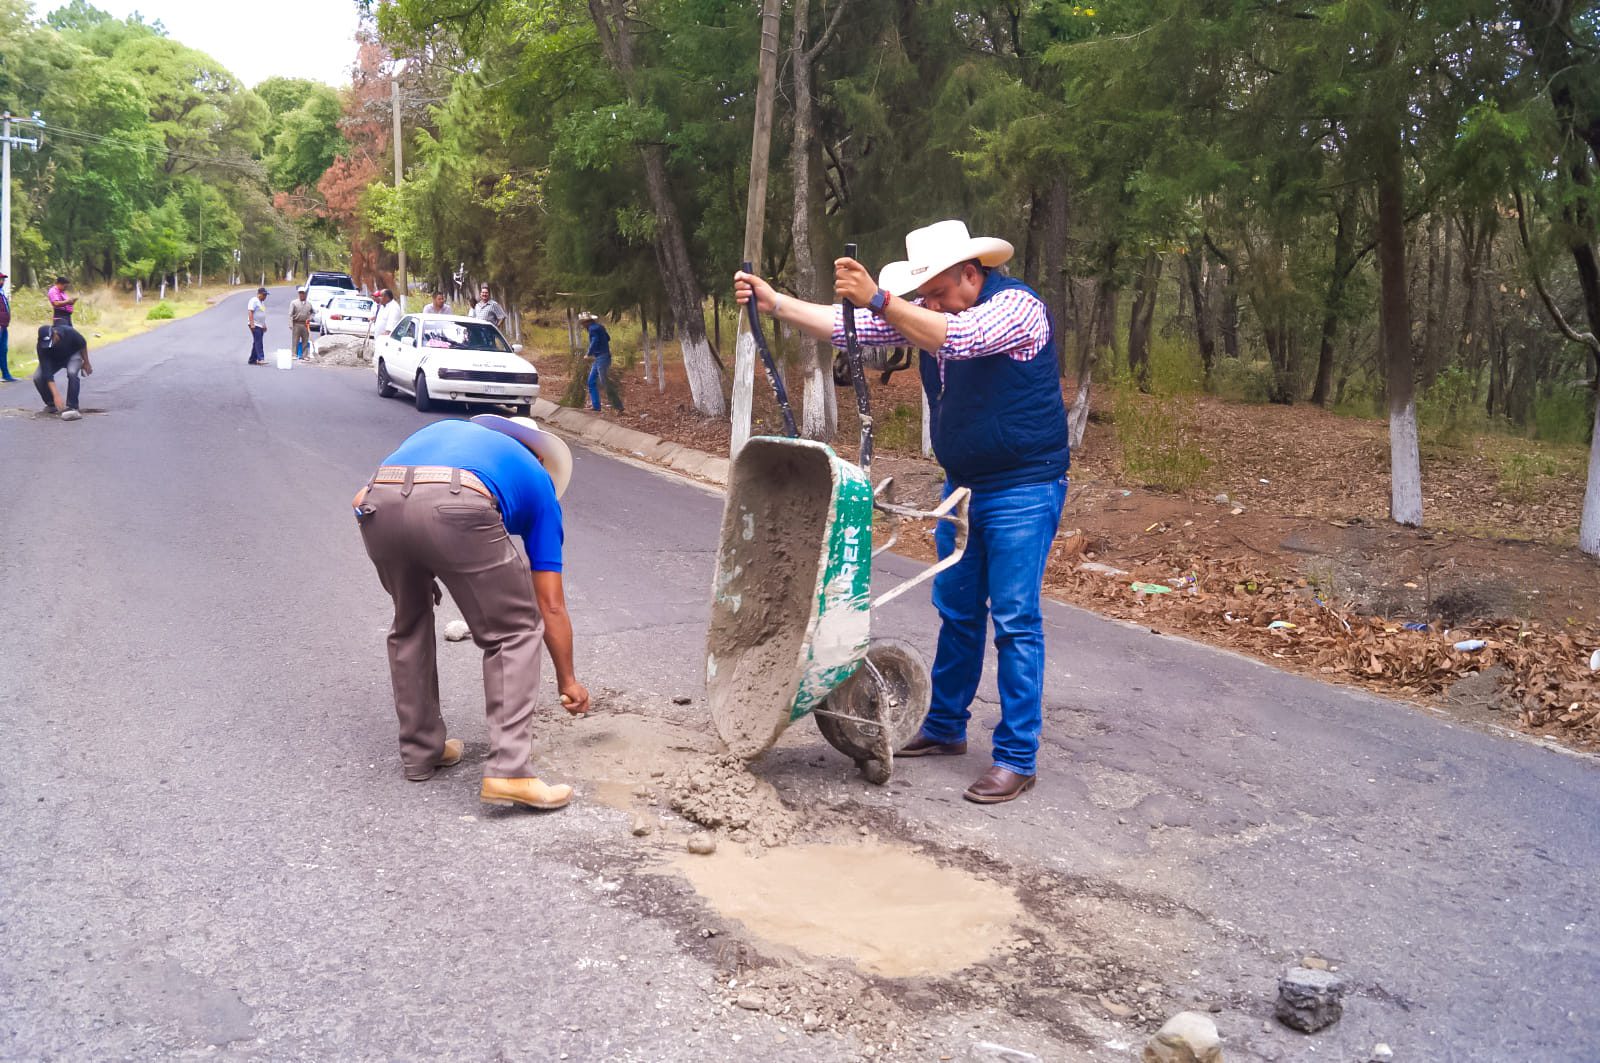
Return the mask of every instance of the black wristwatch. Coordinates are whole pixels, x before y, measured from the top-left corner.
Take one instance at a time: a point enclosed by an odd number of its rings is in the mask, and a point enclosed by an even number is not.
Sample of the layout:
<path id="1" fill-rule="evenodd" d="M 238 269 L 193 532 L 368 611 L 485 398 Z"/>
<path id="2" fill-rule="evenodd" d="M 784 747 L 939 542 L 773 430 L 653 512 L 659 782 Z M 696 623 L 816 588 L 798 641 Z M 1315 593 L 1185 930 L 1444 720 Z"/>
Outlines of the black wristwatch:
<path id="1" fill-rule="evenodd" d="M 882 317 L 891 298 L 891 294 L 880 288 L 868 302 L 867 308 L 876 315 Z"/>

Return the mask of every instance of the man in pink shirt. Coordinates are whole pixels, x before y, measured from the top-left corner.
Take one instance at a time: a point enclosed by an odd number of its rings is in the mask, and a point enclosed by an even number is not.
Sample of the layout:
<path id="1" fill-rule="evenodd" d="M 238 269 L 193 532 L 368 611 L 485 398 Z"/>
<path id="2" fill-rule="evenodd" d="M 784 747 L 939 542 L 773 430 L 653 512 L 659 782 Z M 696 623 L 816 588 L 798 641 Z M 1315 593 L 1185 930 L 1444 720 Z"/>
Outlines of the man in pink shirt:
<path id="1" fill-rule="evenodd" d="M 74 306 L 74 299 L 67 293 L 70 286 L 67 276 L 58 276 L 54 284 L 47 290 L 47 299 L 52 309 L 53 323 L 71 325 Z"/>

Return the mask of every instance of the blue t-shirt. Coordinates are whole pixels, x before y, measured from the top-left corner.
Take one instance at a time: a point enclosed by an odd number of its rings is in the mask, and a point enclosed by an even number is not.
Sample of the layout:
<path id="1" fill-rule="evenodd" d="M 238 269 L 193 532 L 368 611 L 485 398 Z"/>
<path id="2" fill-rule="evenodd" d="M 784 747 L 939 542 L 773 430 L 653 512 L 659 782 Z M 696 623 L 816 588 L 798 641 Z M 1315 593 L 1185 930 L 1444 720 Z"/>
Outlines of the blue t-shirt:
<path id="1" fill-rule="evenodd" d="M 381 463 L 385 465 L 444 466 L 469 470 L 482 479 L 495 498 L 508 533 L 522 536 L 532 571 L 560 572 L 562 568 L 563 527 L 562 514 L 551 478 L 530 450 L 516 439 L 482 425 L 463 420 L 442 420 L 427 426 L 412 435 Z"/>

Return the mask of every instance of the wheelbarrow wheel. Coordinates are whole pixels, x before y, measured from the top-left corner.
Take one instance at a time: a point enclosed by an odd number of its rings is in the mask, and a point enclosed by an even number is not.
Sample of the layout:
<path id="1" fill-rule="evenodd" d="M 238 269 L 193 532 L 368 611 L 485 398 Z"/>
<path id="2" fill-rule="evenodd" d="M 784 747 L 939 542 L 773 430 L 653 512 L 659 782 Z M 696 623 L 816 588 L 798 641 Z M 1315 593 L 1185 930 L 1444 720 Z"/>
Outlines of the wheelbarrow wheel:
<path id="1" fill-rule="evenodd" d="M 920 654 L 906 643 L 888 639 L 872 639 L 863 663 L 814 710 L 819 729 L 829 744 L 856 762 L 864 777 L 878 786 L 888 781 L 892 772 L 894 751 L 913 739 L 926 715 L 931 701 L 931 681 L 928 669 Z"/>

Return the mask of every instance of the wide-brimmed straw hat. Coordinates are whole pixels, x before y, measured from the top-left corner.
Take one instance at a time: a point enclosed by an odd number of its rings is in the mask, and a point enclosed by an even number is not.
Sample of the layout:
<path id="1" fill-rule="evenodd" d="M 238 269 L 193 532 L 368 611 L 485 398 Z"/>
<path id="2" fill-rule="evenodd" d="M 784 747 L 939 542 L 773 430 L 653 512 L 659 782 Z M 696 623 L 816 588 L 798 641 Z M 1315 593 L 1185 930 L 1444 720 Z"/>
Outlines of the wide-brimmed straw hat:
<path id="1" fill-rule="evenodd" d="M 906 235 L 907 260 L 888 263 L 880 272 L 878 285 L 895 296 L 907 296 L 941 272 L 962 262 L 976 260 L 986 267 L 994 267 L 1006 263 L 1014 254 L 1014 245 L 1004 240 L 991 237 L 971 237 L 965 223 L 959 220 L 945 220 L 912 231 Z"/>
<path id="2" fill-rule="evenodd" d="M 471 418 L 472 422 L 510 436 L 523 444 L 534 454 L 551 478 L 558 499 L 563 495 L 571 479 L 572 457 L 568 445 L 559 437 L 541 428 L 534 419 L 527 417 L 506 417 L 494 414 L 481 414 Z"/>

